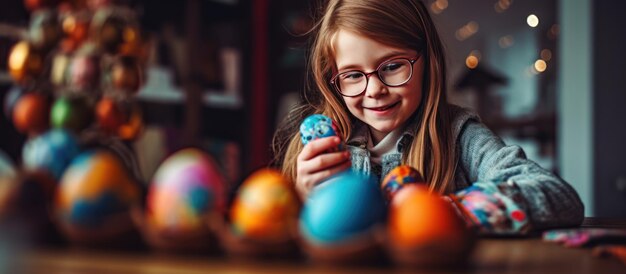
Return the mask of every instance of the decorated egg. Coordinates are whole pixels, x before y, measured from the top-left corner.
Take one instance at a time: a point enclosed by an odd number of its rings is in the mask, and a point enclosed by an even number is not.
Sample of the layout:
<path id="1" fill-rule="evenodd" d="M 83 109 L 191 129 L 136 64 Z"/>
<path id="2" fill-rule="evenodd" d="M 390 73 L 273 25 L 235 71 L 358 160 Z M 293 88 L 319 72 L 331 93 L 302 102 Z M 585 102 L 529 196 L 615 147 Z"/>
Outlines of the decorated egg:
<path id="1" fill-rule="evenodd" d="M 305 145 L 314 140 L 321 138 L 333 136 L 340 136 L 338 128 L 332 119 L 324 115 L 320 114 L 314 114 L 304 119 L 300 126 L 300 132 L 302 143 Z M 342 148 L 341 144 L 338 149 L 341 150 Z"/>
<path id="2" fill-rule="evenodd" d="M 73 50 L 84 41 L 87 39 L 89 27 L 90 20 L 88 14 L 78 13 L 66 13 L 62 20 L 62 28 L 66 35 L 72 43 Z"/>
<path id="3" fill-rule="evenodd" d="M 96 105 L 96 117 L 99 127 L 105 131 L 111 133 L 116 133 L 121 126 L 128 120 L 127 116 L 120 108 L 115 100 L 107 97 L 103 97 Z"/>
<path id="4" fill-rule="evenodd" d="M 168 157 L 158 168 L 152 180 L 147 199 L 146 214 L 146 222 L 152 229 L 160 231 L 179 232 L 183 233 L 205 229 L 205 217 L 212 212 L 223 213 L 225 209 L 226 197 L 225 189 L 226 183 L 215 162 L 210 156 L 198 149 L 188 148 L 179 151 Z"/>
<path id="5" fill-rule="evenodd" d="M 124 15 L 129 11 L 118 7 L 119 8 L 107 9 L 99 9 L 94 15 L 91 30 L 94 40 L 106 51 L 112 54 L 116 54 L 119 53 L 120 46 L 125 42 L 128 37 L 126 37 L 125 32 L 129 24 L 127 18 L 131 18 Z M 131 37 L 132 39 L 136 39 L 138 37 Z"/>
<path id="6" fill-rule="evenodd" d="M 117 89 L 130 93 L 134 93 L 138 91 L 141 84 L 141 73 L 140 68 L 135 58 L 127 57 L 121 57 L 113 66 L 111 70 L 111 76 L 113 84 Z"/>
<path id="7" fill-rule="evenodd" d="M 51 111 L 51 126 L 57 128 L 64 128 L 75 132 L 79 132 L 87 127 L 91 123 L 92 111 L 88 104 L 87 98 L 80 96 L 62 96 L 57 99 L 53 105 Z"/>
<path id="8" fill-rule="evenodd" d="M 28 80 L 32 80 L 39 76 L 43 72 L 44 64 L 44 56 L 38 51 L 28 42 L 23 41 L 16 44 L 11 50 L 8 61 L 9 72 L 15 81 L 22 83 Z"/>
<path id="9" fill-rule="evenodd" d="M 384 178 L 381 184 L 381 188 L 387 200 L 388 201 L 392 200 L 393 196 L 404 186 L 410 184 L 425 184 L 425 182 L 421 175 L 417 170 L 410 166 L 406 165 L 401 165 L 391 170 Z"/>
<path id="10" fill-rule="evenodd" d="M 50 73 L 50 80 L 54 85 L 61 86 L 67 84 L 67 76 L 69 65 L 71 60 L 70 55 L 65 53 L 60 52 L 55 54 L 52 60 L 51 68 Z"/>
<path id="11" fill-rule="evenodd" d="M 138 105 L 134 104 L 127 106 L 129 114 L 127 119 L 124 124 L 119 127 L 117 134 L 122 140 L 133 140 L 139 137 L 143 130 L 144 126 L 141 109 Z"/>
<path id="12" fill-rule="evenodd" d="M 26 170 L 47 172 L 53 176 L 55 180 L 59 180 L 69 164 L 80 151 L 78 142 L 75 136 L 67 131 L 59 129 L 55 129 L 28 140 L 24 146 L 22 154 L 23 161 L 23 165 Z"/>
<path id="13" fill-rule="evenodd" d="M 374 226 L 385 221 L 386 213 L 386 208 L 384 200 L 376 182 L 371 178 L 351 171 L 345 171 L 329 179 L 315 189 L 305 203 L 300 218 L 300 231 L 308 241 L 318 244 L 327 244 L 340 242 L 368 231 Z"/>
<path id="14" fill-rule="evenodd" d="M 230 212 L 230 218 L 234 232 L 238 235 L 260 240 L 267 239 L 271 240 L 276 239 L 289 239 L 291 236 L 291 228 L 296 227 L 298 219 L 299 209 L 299 200 L 291 182 L 289 181 L 278 171 L 270 169 L 261 169 L 249 176 L 242 184 L 237 195 Z"/>
<path id="15" fill-rule="evenodd" d="M 51 49 L 57 42 L 60 39 L 62 31 L 58 23 L 56 13 L 51 10 L 38 10 L 32 14 L 31 22 L 29 28 L 29 34 L 30 42 L 37 48 L 45 51 Z"/>
<path id="16" fill-rule="evenodd" d="M 98 57 L 96 55 L 80 54 L 72 59 L 70 64 L 69 73 L 69 83 L 74 87 L 81 90 L 87 90 L 92 89 L 99 86 L 100 77 L 100 66 Z"/>
<path id="17" fill-rule="evenodd" d="M 412 252 L 416 255 L 412 260 L 416 264 L 438 264 L 444 262 L 452 262 L 463 259 L 471 246 L 472 238 L 462 219 L 456 212 L 450 203 L 439 196 L 430 192 L 425 186 L 413 184 L 404 187 L 395 195 L 391 203 L 388 225 L 389 238 L 392 245 L 403 253 Z"/>
<path id="18" fill-rule="evenodd" d="M 23 133 L 34 133 L 32 134 L 40 133 L 46 130 L 49 126 L 50 102 L 48 96 L 37 93 L 28 93 L 20 97 L 13 108 L 13 116 L 12 114 L 14 125 L 17 130 Z"/>
<path id="19" fill-rule="evenodd" d="M 62 178 L 58 188 L 55 203 L 55 210 L 57 215 L 63 223 L 78 227 L 89 229 L 96 229 L 103 226 L 107 226 L 109 220 L 113 220 L 117 216 L 128 213 L 131 207 L 140 203 L 140 190 L 138 184 L 132 180 L 130 175 L 117 156 L 108 151 L 97 150 L 82 153 L 73 160 Z"/>

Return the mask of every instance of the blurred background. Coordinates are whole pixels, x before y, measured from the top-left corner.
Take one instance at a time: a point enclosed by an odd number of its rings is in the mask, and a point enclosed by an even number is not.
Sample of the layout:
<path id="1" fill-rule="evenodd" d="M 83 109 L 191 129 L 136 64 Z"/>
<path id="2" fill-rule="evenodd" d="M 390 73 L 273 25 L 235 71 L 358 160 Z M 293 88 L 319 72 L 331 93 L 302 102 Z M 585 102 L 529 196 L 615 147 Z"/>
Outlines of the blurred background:
<path id="1" fill-rule="evenodd" d="M 487 124 L 509 144 L 520 145 L 531 159 L 562 177 L 576 188 L 584 202 L 586 216 L 609 217 L 626 216 L 626 87 L 625 17 L 618 13 L 626 9 L 626 3 L 621 1 L 593 0 L 423 0 L 431 12 L 447 50 L 449 74 L 448 93 L 451 102 L 475 110 Z M 236 184 L 254 169 L 267 165 L 271 158 L 270 143 L 276 126 L 293 105 L 298 103 L 306 82 L 306 52 L 308 37 L 303 35 L 312 25 L 317 5 L 324 0 L 299 1 L 279 0 L 131 0 L 126 2 L 138 13 L 144 38 L 148 43 L 146 81 L 137 95 L 145 126 L 142 136 L 133 143 L 144 178 L 149 181 L 157 167 L 169 153 L 186 146 L 200 146 L 215 156 L 232 184 Z M 0 9 L 0 96 L 4 108 L 7 104 L 6 98 L 14 84 L 7 70 L 9 52 L 28 28 L 30 15 L 22 0 L 3 0 Z M 26 137 L 17 131 L 4 114 L 0 120 L 0 148 L 17 166 Z"/>

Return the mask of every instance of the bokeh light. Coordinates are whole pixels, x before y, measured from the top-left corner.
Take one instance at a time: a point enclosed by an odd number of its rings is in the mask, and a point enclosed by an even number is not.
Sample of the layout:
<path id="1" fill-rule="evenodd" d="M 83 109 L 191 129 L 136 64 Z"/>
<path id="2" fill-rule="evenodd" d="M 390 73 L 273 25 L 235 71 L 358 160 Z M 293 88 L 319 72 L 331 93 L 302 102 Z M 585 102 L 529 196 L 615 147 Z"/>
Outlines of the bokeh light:
<path id="1" fill-rule="evenodd" d="M 460 28 L 455 32 L 455 36 L 457 40 L 462 41 L 472 36 L 479 30 L 479 26 L 477 22 L 473 21 L 471 21 L 467 23 L 467 24 Z"/>
<path id="2" fill-rule="evenodd" d="M 532 14 L 530 14 L 527 18 L 527 24 L 531 27 L 537 27 L 539 23 L 539 19 L 536 15 Z"/>
<path id="3" fill-rule="evenodd" d="M 540 54 L 541 58 L 542 59 L 546 61 L 550 61 L 552 57 L 552 53 L 551 50 L 547 49 L 543 49 Z"/>
<path id="4" fill-rule="evenodd" d="M 466 58 L 465 62 L 467 67 L 471 69 L 473 69 L 477 67 L 479 63 L 481 56 L 480 52 L 477 50 L 473 50 Z"/>
<path id="5" fill-rule="evenodd" d="M 534 69 L 539 72 L 544 72 L 547 68 L 547 64 L 544 60 L 540 59 L 538 59 L 534 64 Z"/>
<path id="6" fill-rule="evenodd" d="M 510 47 L 514 44 L 514 40 L 512 35 L 508 35 L 501 37 L 498 42 L 498 43 L 501 48 L 506 48 Z"/>

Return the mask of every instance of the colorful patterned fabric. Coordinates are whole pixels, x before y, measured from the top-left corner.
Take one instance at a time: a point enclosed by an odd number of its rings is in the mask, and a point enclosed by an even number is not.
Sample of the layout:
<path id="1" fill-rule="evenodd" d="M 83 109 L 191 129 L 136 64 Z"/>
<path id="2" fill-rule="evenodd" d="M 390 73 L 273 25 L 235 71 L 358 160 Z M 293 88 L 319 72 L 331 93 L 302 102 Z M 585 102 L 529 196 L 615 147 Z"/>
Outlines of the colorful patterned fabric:
<path id="1" fill-rule="evenodd" d="M 485 182 L 479 182 L 450 196 L 467 220 L 472 226 L 476 226 L 479 231 L 484 234 L 497 234 L 501 235 L 512 234 L 526 234 L 530 229 L 530 222 L 526 212 L 525 202 L 514 182 L 509 180 L 505 183 Z"/>
<path id="2" fill-rule="evenodd" d="M 587 228 L 579 228 L 577 229 L 560 229 L 545 231 L 543 234 L 543 240 L 545 241 L 559 243 L 569 247 L 588 247 L 606 243 L 609 244 L 626 244 L 626 230 L 620 229 Z"/>

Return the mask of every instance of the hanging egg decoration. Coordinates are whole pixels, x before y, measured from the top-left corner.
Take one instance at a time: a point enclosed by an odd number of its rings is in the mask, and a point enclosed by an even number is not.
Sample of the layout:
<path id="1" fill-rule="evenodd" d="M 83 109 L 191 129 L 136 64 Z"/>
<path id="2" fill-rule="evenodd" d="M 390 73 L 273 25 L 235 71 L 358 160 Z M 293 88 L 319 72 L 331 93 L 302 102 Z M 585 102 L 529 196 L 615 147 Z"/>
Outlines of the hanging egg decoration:
<path id="1" fill-rule="evenodd" d="M 28 80 L 32 80 L 38 77 L 42 74 L 44 67 L 44 58 L 41 52 L 37 51 L 28 41 L 22 41 L 14 45 L 10 52 L 8 63 L 9 73 L 17 83 L 23 83 Z"/>
<path id="2" fill-rule="evenodd" d="M 48 129 L 49 125 L 50 103 L 50 97 L 40 93 L 31 92 L 23 95 L 18 99 L 13 108 L 13 113 L 12 115 L 15 128 L 19 131 L 26 134 L 36 134 L 41 133 Z"/>
<path id="3" fill-rule="evenodd" d="M 51 109 L 51 126 L 55 128 L 64 128 L 77 133 L 83 130 L 91 123 L 93 114 L 92 108 L 90 106 L 88 100 L 85 96 L 77 95 L 71 96 L 67 95 L 57 98 Z"/>
<path id="4" fill-rule="evenodd" d="M 91 53 L 79 53 L 74 56 L 70 62 L 69 71 L 69 84 L 75 89 L 88 92 L 95 92 L 100 83 L 100 61 L 99 56 Z"/>
<path id="5" fill-rule="evenodd" d="M 131 57 L 127 56 L 122 56 L 114 63 L 111 69 L 111 79 L 114 87 L 119 90 L 125 92 L 132 94 L 136 93 L 139 89 L 142 83 L 142 73 L 139 65 L 136 58 Z"/>
<path id="6" fill-rule="evenodd" d="M 61 37 L 62 33 L 62 30 L 58 22 L 57 14 L 54 11 L 46 9 L 47 10 L 40 10 L 33 12 L 28 32 L 29 40 L 34 47 L 45 52 L 52 49 L 57 43 Z"/>

